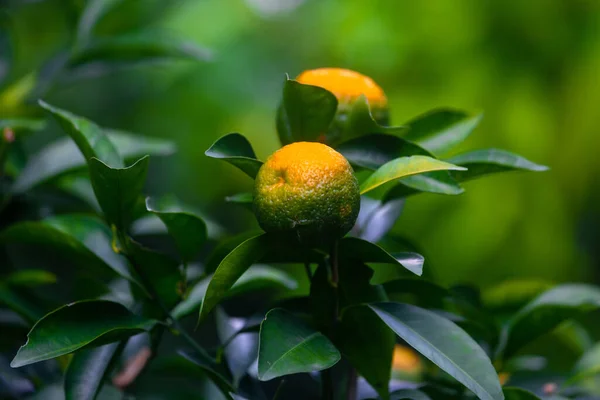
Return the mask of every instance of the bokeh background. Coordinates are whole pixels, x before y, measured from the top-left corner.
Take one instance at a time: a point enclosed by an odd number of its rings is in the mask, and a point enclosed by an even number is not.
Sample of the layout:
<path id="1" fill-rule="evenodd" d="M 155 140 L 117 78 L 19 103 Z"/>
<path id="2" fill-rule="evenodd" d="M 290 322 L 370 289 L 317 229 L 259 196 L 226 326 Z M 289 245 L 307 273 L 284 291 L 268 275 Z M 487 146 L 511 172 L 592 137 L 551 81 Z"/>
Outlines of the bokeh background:
<path id="1" fill-rule="evenodd" d="M 427 258 L 427 265 L 443 284 L 472 283 L 485 287 L 506 279 L 600 282 L 600 2 L 593 0 L 497 0 L 430 0 L 426 1 L 382 0 L 357 1 L 333 0 L 141 0 L 126 2 L 100 22 L 96 35 L 133 30 L 139 25 L 166 30 L 206 47 L 213 54 L 210 63 L 179 62 L 142 64 L 92 76 L 65 76 L 44 94 L 45 100 L 107 126 L 174 140 L 180 150 L 174 157 L 153 159 L 148 194 L 173 193 L 186 202 L 208 213 L 234 233 L 257 225 L 249 211 L 223 201 L 225 196 L 249 190 L 252 182 L 237 169 L 204 156 L 204 152 L 220 135 L 239 131 L 248 137 L 262 160 L 279 146 L 274 121 L 285 73 L 295 76 L 305 69 L 327 66 L 349 67 L 373 77 L 386 91 L 391 105 L 392 122 L 398 124 L 440 105 L 485 113 L 484 120 L 457 152 L 477 148 L 500 147 L 551 167 L 549 172 L 500 175 L 466 184 L 467 192 L 457 197 L 425 194 L 410 198 L 394 230 L 420 244 Z M 44 1 L 1 1 L 3 26 L 11 26 L 10 47 L 14 65 L 9 72 L 0 65 L 0 75 L 19 76 L 43 69 L 47 60 L 70 45 L 81 1 L 48 0 Z M 55 124 L 44 132 L 28 137 L 26 145 L 32 152 L 62 133 Z"/>

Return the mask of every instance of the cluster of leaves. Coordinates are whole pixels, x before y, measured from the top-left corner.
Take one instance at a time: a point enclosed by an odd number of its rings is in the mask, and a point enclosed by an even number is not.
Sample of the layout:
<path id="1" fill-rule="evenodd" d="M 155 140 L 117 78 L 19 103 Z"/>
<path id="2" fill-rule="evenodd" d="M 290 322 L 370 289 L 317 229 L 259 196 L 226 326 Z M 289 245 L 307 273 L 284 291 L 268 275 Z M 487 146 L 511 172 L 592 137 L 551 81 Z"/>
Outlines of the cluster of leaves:
<path id="1" fill-rule="evenodd" d="M 353 231 L 330 249 L 306 248 L 271 234 L 251 232 L 223 239 L 220 228 L 171 197 L 145 198 L 143 192 L 151 156 L 170 154 L 175 149 L 172 143 L 108 129 L 40 100 L 39 107 L 55 120 L 68 136 L 29 156 L 19 145 L 21 131 L 43 129 L 44 120 L 23 118 L 18 114 L 0 120 L 3 131 L 2 165 L 7 167 L 2 188 L 0 243 L 3 247 L 2 262 L 7 265 L 0 279 L 1 330 L 0 397 L 19 398 L 31 393 L 43 399 L 121 398 L 124 393 L 137 397 L 263 399 L 300 386 L 302 399 L 320 392 L 326 398 L 378 397 L 384 399 L 470 398 L 474 395 L 482 399 L 536 399 L 536 395 L 522 388 L 540 391 L 535 372 L 545 368 L 541 355 L 527 353 L 530 345 L 550 332 L 577 344 L 583 341 L 585 313 L 600 307 L 600 289 L 579 283 L 554 287 L 509 282 L 483 295 L 472 287 L 445 288 L 422 278 L 424 258 L 410 241 L 390 233 L 407 197 L 426 192 L 451 195 L 463 193 L 462 182 L 495 173 L 516 170 L 540 171 L 546 169 L 512 153 L 496 149 L 480 150 L 441 159 L 451 148 L 466 139 L 482 117 L 453 110 L 434 110 L 399 127 L 382 126 L 373 119 L 367 100 L 361 96 L 341 119 L 335 96 L 327 90 L 286 79 L 276 125 L 282 143 L 321 140 L 325 131 L 337 130 L 328 143 L 344 155 L 355 168 L 363 195 L 360 215 Z M 81 14 L 77 38 L 65 65 L 82 65 L 89 62 L 181 56 L 183 50 L 172 42 L 141 35 L 96 39 L 91 35 L 94 23 L 118 2 L 91 1 Z M 56 304 L 66 287 L 43 264 L 32 270 L 19 255 L 22 246 L 59 255 L 75 269 L 65 276 L 83 275 L 78 301 Z M 245 137 L 236 133 L 223 136 L 205 153 L 210 157 L 224 159 L 254 179 L 261 164 Z M 574 364 L 570 375 L 554 379 L 562 397 L 575 397 L 597 390 L 588 380 L 600 371 L 598 344 Z M 422 355 L 424 368 L 411 381 L 411 389 L 392 390 L 407 383 L 392 379 L 392 358 L 397 344 L 408 345 Z M 311 291 L 300 297 L 285 297 L 299 285 L 285 270 L 304 263 Z M 253 293 L 265 299 L 260 305 L 250 301 L 243 318 L 228 315 L 226 303 L 242 304 Z M 155 251 L 146 246 L 154 236 L 167 237 L 175 251 Z M 191 320 L 201 331 L 210 331 L 217 339 L 190 334 L 184 322 Z M 1 98 L 23 101 L 13 93 L 36 93 L 22 88 L 22 80 Z M 253 195 L 244 192 L 227 199 L 249 205 Z M 502 375 L 521 388 L 500 386 Z M 169 346 L 165 333 L 177 343 Z M 16 142 L 7 134 L 17 132 Z"/>

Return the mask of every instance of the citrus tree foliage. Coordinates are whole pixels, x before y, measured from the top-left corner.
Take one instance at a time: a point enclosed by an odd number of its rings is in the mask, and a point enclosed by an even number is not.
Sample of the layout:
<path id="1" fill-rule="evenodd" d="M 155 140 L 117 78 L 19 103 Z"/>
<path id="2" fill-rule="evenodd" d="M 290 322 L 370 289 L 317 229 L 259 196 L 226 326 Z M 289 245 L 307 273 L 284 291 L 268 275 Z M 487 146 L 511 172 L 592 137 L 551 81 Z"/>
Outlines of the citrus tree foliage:
<path id="1" fill-rule="evenodd" d="M 13 81 L 3 89 L 15 103 L 32 108 L 34 117 L 17 107 L 0 119 L 0 159 L 2 170 L 0 213 L 1 276 L 0 281 L 0 397 L 54 399 L 157 398 L 264 399 L 268 398 L 383 399 L 534 399 L 551 393 L 554 398 L 574 398 L 599 390 L 594 381 L 600 371 L 600 352 L 585 329 L 585 316 L 600 306 L 600 288 L 582 284 L 552 286 L 544 283 L 509 281 L 484 294 L 469 286 L 443 287 L 427 277 L 427 264 L 418 245 L 389 231 L 403 211 L 405 198 L 431 193 L 454 196 L 465 192 L 464 182 L 507 171 L 543 171 L 547 168 L 503 149 L 483 149 L 448 156 L 476 127 L 482 116 L 447 108 L 434 109 L 400 125 L 390 125 L 386 106 L 360 94 L 349 99 L 327 89 L 286 78 L 279 107 L 273 114 L 282 145 L 303 141 L 318 141 L 334 148 L 350 162 L 360 186 L 360 213 L 351 231 L 342 238 L 312 242 L 266 231 L 230 235 L 170 194 L 151 198 L 144 194 L 153 158 L 174 153 L 174 143 L 113 130 L 41 99 L 29 107 L 25 101 L 41 97 L 49 77 L 41 73 L 30 82 Z M 180 39 L 143 31 L 96 38 L 93 26 L 119 2 L 91 1 L 83 8 L 68 57 L 61 59 L 57 76 L 93 63 L 136 62 L 157 58 L 205 61 L 207 52 Z M 230 163 L 254 180 L 263 164 L 244 135 L 230 132 L 206 150 L 206 156 Z M 543 340 L 569 343 L 574 358 L 570 374 L 551 378 L 558 383 L 544 391 L 539 385 L 549 349 L 534 345 Z M 23 135 L 44 129 L 49 120 L 60 126 L 64 136 L 29 155 L 22 146 Z M 229 201 L 252 209 L 253 193 L 230 195 Z M 242 315 L 229 315 L 232 304 L 244 310 Z M 64 265 L 59 280 L 53 267 L 57 262 Z"/>

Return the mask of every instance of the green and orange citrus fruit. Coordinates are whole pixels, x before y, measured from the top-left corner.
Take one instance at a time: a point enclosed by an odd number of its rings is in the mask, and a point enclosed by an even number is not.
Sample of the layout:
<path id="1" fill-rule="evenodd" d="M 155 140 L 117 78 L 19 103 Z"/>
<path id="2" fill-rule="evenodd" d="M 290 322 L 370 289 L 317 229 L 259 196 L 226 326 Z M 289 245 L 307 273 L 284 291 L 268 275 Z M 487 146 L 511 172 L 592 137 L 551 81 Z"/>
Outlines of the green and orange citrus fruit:
<path id="1" fill-rule="evenodd" d="M 359 213 L 360 203 L 359 185 L 347 160 L 339 153 L 330 147 L 317 142 L 296 142 L 283 147 L 271 155 L 260 169 L 256 177 L 254 191 L 254 210 L 260 226 L 266 231 L 292 235 L 304 244 L 329 243 L 345 235 L 353 226 Z"/>

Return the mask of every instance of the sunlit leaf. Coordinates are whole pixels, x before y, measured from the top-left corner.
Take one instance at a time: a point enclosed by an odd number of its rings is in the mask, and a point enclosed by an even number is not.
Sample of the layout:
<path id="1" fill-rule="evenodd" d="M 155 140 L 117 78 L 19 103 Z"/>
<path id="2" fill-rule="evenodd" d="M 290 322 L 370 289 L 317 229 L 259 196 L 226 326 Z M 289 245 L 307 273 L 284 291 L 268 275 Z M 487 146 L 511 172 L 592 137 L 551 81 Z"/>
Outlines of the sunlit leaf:
<path id="1" fill-rule="evenodd" d="M 483 150 L 478 150 L 458 155 L 449 159 L 448 162 L 468 168 L 467 170 L 455 171 L 451 173 L 455 179 L 461 182 L 477 178 L 482 176 L 500 172 L 515 171 L 547 171 L 548 167 L 534 163 L 518 155 L 503 150 L 495 149 L 485 149 Z"/>
<path id="2" fill-rule="evenodd" d="M 468 334 L 452 322 L 430 311 L 412 305 L 397 303 L 376 303 L 369 306 L 395 333 L 424 356 L 475 393 L 481 399 L 504 399 L 497 374 L 488 356 Z"/>
<path id="3" fill-rule="evenodd" d="M 366 193 L 390 181 L 426 172 L 442 170 L 464 170 L 465 168 L 448 163 L 425 156 L 412 156 L 410 157 L 403 157 L 395 159 L 385 164 L 378 169 L 361 184 L 361 194 Z"/>
<path id="4" fill-rule="evenodd" d="M 275 309 L 268 312 L 261 326 L 259 338 L 258 375 L 260 380 L 265 381 L 289 374 L 318 371 L 329 368 L 336 364 L 341 358 L 340 353 L 330 341 L 321 333 L 310 328 L 292 314 L 282 309 Z"/>
<path id="5" fill-rule="evenodd" d="M 29 333 L 27 343 L 20 348 L 10 365 L 14 368 L 57 357 L 81 349 L 98 346 L 120 340 L 140 332 L 149 330 L 156 324 L 155 320 L 148 319 L 134 315 L 120 304 L 107 301 L 93 300 L 72 303 L 59 308 L 46 315 L 35 324 Z"/>
<path id="6" fill-rule="evenodd" d="M 206 155 L 213 158 L 222 159 L 237 167 L 249 176 L 254 179 L 263 163 L 258 160 L 248 140 L 243 135 L 236 133 L 232 133 L 219 138 L 205 153 Z"/>

